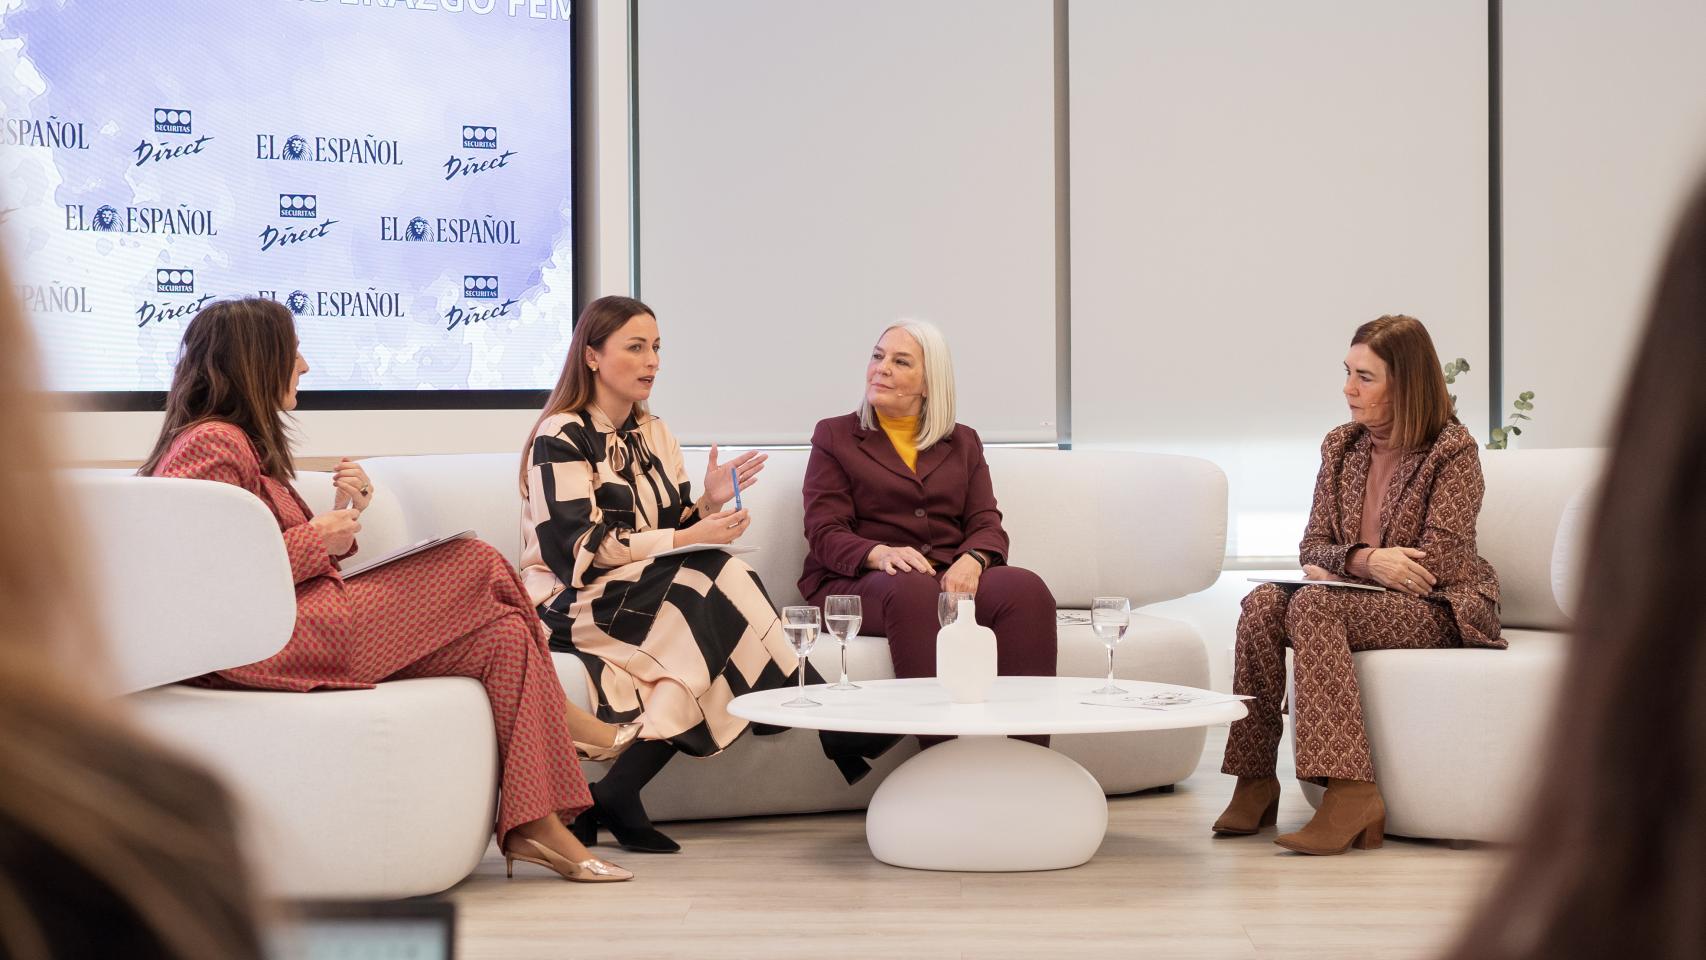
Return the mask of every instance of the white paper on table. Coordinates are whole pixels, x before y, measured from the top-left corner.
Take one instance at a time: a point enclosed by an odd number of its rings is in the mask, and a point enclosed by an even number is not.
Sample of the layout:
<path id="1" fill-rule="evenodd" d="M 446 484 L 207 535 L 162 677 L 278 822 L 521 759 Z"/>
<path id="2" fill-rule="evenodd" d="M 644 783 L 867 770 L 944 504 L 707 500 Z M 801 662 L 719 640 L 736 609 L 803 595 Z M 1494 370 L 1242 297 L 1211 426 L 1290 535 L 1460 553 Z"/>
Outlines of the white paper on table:
<path id="1" fill-rule="evenodd" d="M 1272 583 L 1284 585 L 1315 585 L 1385 592 L 1387 588 L 1379 585 L 1335 580 L 1320 580 L 1298 577 L 1294 578 L 1247 578 L 1250 583 Z"/>
<path id="2" fill-rule="evenodd" d="M 740 555 L 755 552 L 762 548 L 756 545 L 722 544 L 694 544 L 678 547 L 650 555 L 655 558 L 711 550 L 721 550 L 733 555 Z"/>
<path id="3" fill-rule="evenodd" d="M 1209 691 L 1164 690 L 1155 693 L 1117 696 L 1101 700 L 1082 700 L 1083 704 L 1154 710 L 1172 710 L 1254 699 L 1248 695 L 1225 694 Z"/>

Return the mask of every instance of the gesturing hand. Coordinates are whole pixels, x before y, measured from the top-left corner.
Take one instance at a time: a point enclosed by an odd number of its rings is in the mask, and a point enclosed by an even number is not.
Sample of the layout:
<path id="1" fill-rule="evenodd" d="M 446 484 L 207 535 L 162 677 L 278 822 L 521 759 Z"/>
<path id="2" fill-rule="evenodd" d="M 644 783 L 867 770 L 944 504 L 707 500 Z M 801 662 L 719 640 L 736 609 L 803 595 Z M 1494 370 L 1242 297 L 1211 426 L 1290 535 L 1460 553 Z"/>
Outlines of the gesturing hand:
<path id="1" fill-rule="evenodd" d="M 1437 578 L 1417 561 L 1428 556 L 1423 550 L 1406 547 L 1387 547 L 1372 550 L 1366 559 L 1372 577 L 1383 586 L 1419 597 L 1427 595 L 1437 582 Z"/>
<path id="2" fill-rule="evenodd" d="M 891 575 L 909 570 L 932 575 L 936 572 L 929 560 L 917 549 L 910 547 L 896 547 L 885 545 L 878 545 L 869 552 L 865 560 L 865 566 L 874 570 L 881 570 Z"/>
<path id="3" fill-rule="evenodd" d="M 732 543 L 749 529 L 750 520 L 748 511 L 744 509 L 714 513 L 704 516 L 696 523 L 689 527 L 677 530 L 673 541 L 676 547 L 698 544 L 709 544 L 726 545 Z"/>
<path id="4" fill-rule="evenodd" d="M 969 553 L 961 556 L 952 563 L 943 574 L 941 578 L 942 590 L 949 592 L 976 593 L 983 568 Z"/>
<path id="5" fill-rule="evenodd" d="M 351 507 L 359 511 L 365 510 L 371 502 L 372 494 L 371 482 L 363 468 L 348 458 L 342 458 L 334 472 L 333 481 L 335 489 L 333 506 L 336 511 Z"/>
<path id="6" fill-rule="evenodd" d="M 748 451 L 727 462 L 719 463 L 717 456 L 718 446 L 712 445 L 709 455 L 707 470 L 703 487 L 705 499 L 711 504 L 719 508 L 734 497 L 734 481 L 730 474 L 731 467 L 738 472 L 740 485 L 743 490 L 755 483 L 756 476 L 762 469 L 769 455 L 755 451 Z"/>
<path id="7" fill-rule="evenodd" d="M 319 533 L 330 555 L 336 557 L 348 553 L 356 535 L 360 532 L 359 509 L 345 508 L 325 512 L 313 518 L 310 522 Z"/>

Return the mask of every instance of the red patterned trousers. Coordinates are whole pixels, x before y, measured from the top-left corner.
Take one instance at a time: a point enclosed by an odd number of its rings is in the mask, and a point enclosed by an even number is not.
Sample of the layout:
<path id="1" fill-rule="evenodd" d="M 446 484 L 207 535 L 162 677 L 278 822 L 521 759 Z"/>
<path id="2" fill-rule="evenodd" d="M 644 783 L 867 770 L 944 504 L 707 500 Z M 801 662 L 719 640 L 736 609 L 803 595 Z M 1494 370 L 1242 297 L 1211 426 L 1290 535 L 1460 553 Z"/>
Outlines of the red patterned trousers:
<path id="1" fill-rule="evenodd" d="M 1245 597 L 1237 630 L 1234 692 L 1252 696 L 1247 717 L 1231 724 L 1222 771 L 1237 776 L 1273 776 L 1283 727 L 1281 712 L 1286 685 L 1285 647 L 1293 648 L 1294 678 L 1292 713 L 1298 778 L 1309 780 L 1332 778 L 1373 781 L 1375 776 L 1351 654 L 1355 651 L 1454 647 L 1461 643 L 1450 609 L 1441 603 L 1430 602 L 1395 591 L 1379 592 L 1315 586 L 1296 588 L 1264 583 Z"/>
<path id="2" fill-rule="evenodd" d="M 513 827 L 553 814 L 568 822 L 592 804 L 567 725 L 567 700 L 553 665 L 544 630 L 512 567 L 499 551 L 479 541 L 457 541 L 393 564 L 394 576 L 380 580 L 383 569 L 349 583 L 356 616 L 357 637 L 419 638 L 416 649 L 431 651 L 383 678 L 387 680 L 449 676 L 467 676 L 482 683 L 491 704 L 501 766 L 497 835 L 500 842 Z"/>

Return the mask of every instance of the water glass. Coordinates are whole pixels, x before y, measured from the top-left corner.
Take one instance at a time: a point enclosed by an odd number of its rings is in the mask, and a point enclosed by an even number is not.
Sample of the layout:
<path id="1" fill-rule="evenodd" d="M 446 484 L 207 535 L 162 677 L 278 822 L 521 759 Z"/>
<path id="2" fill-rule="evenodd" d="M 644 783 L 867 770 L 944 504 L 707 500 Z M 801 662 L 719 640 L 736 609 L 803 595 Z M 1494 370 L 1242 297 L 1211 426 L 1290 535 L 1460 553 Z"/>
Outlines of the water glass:
<path id="1" fill-rule="evenodd" d="M 847 646 L 851 639 L 858 634 L 862 621 L 862 611 L 861 598 L 856 595 L 833 595 L 826 598 L 824 609 L 827 630 L 837 638 L 840 656 L 840 673 L 839 682 L 826 688 L 831 691 L 848 691 L 860 689 L 859 685 L 849 682 L 847 666 Z"/>
<path id="2" fill-rule="evenodd" d="M 1106 685 L 1091 692 L 1096 695 L 1113 695 L 1124 694 L 1128 692 L 1114 683 L 1114 659 L 1115 649 L 1129 627 L 1130 617 L 1130 603 L 1126 597 L 1098 597 L 1093 600 L 1091 611 L 1091 623 L 1094 634 L 1106 645 L 1108 652 L 1108 668 Z"/>
<path id="3" fill-rule="evenodd" d="M 822 703 L 805 696 L 805 684 L 808 656 L 814 647 L 820 630 L 820 610 L 813 605 L 784 606 L 782 613 L 782 622 L 785 635 L 790 645 L 799 656 L 799 693 L 795 699 L 782 703 L 783 707 L 817 707 Z"/>
<path id="4" fill-rule="evenodd" d="M 961 592 L 946 592 L 939 593 L 938 606 L 938 619 L 940 627 L 945 627 L 957 620 L 960 600 L 975 600 L 973 593 Z"/>

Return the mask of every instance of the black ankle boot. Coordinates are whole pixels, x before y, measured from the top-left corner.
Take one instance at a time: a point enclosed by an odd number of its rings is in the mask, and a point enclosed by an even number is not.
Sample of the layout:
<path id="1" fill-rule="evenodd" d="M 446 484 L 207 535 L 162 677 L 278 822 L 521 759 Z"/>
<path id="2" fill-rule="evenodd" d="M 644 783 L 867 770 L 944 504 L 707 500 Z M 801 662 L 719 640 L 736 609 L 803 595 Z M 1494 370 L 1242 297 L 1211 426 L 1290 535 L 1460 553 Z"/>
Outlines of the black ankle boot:
<path id="1" fill-rule="evenodd" d="M 654 827 L 646 813 L 637 794 L 608 798 L 601 795 L 598 789 L 599 784 L 593 783 L 591 787 L 595 805 L 580 816 L 571 828 L 580 842 L 589 847 L 596 843 L 598 828 L 602 827 L 611 833 L 620 847 L 631 852 L 670 854 L 680 852 L 680 845 Z"/>

